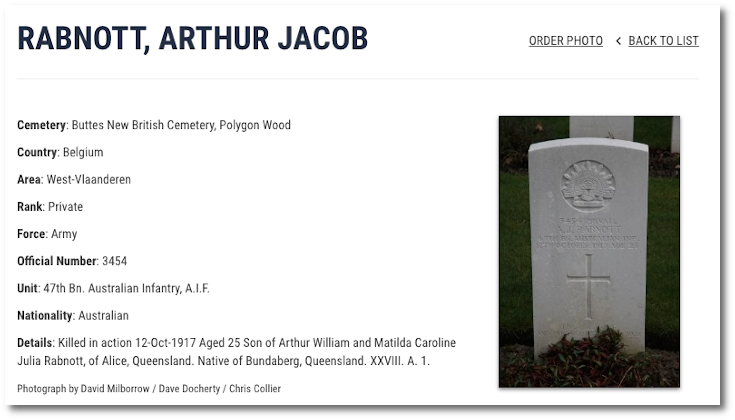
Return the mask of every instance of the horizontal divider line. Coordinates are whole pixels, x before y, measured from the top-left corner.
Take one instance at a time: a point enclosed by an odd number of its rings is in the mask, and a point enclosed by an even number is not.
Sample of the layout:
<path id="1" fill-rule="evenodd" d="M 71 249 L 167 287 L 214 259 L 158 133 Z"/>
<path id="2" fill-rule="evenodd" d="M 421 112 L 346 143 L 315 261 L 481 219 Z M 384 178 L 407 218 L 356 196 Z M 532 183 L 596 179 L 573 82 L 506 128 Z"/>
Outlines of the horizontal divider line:
<path id="1" fill-rule="evenodd" d="M 443 77 L 425 78 L 366 78 L 362 77 L 350 78 L 290 78 L 264 77 L 242 78 L 215 78 L 211 77 L 199 78 L 194 77 L 188 78 L 72 78 L 39 78 L 25 77 L 15 79 L 21 81 L 134 81 L 194 81 L 198 80 L 205 81 L 261 80 L 284 81 L 394 81 L 438 81 L 442 80 L 453 81 L 503 80 L 551 80 L 574 81 L 615 80 L 660 80 L 664 81 L 683 80 L 699 80 L 699 78 L 691 77 L 624 77 L 610 78 L 602 77 L 598 78 L 580 77 L 529 77 L 525 78 L 521 77 L 479 77 L 457 78 Z"/>

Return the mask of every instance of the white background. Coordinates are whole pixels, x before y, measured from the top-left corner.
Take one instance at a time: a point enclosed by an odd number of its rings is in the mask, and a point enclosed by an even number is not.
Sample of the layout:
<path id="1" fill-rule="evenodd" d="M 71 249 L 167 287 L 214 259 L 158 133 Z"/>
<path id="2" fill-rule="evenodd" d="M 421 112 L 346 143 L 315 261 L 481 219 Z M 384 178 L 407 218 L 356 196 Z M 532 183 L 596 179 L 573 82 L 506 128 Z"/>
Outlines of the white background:
<path id="1" fill-rule="evenodd" d="M 335 386 L 335 403 L 372 403 L 363 396 L 397 404 L 440 402 L 507 404 L 580 404 L 713 403 L 718 372 L 713 361 L 701 366 L 702 336 L 716 336 L 719 225 L 716 217 L 701 218 L 699 207 L 687 199 L 687 191 L 707 189 L 710 200 L 719 195 L 716 181 L 718 148 L 716 66 L 706 60 L 687 58 L 690 53 L 713 59 L 717 51 L 692 50 L 669 55 L 632 50 L 569 51 L 563 65 L 554 65 L 561 52 L 525 48 L 525 33 L 557 30 L 561 22 L 607 36 L 631 32 L 630 10 L 604 10 L 606 20 L 598 21 L 571 9 L 529 7 L 523 10 L 496 12 L 468 19 L 460 34 L 430 34 L 446 16 L 433 8 L 421 9 L 421 19 L 403 7 L 389 17 L 339 8 L 309 11 L 282 8 L 255 24 L 278 28 L 282 19 L 293 24 L 361 24 L 369 28 L 368 58 L 345 51 L 346 60 L 338 53 L 268 51 L 255 68 L 235 54 L 184 52 L 139 56 L 140 52 L 115 52 L 92 64 L 80 66 L 87 57 L 59 54 L 49 63 L 20 62 L 10 67 L 6 50 L 6 77 L 143 77 L 236 77 L 359 78 L 363 80 L 215 81 L 164 81 L 21 81 L 4 89 L 17 100 L 6 102 L 6 122 L 20 118 L 14 113 L 35 105 L 35 114 L 64 119 L 191 118 L 291 118 L 300 128 L 284 135 L 216 134 L 205 137 L 208 144 L 227 144 L 237 152 L 219 157 L 223 163 L 183 182 L 170 179 L 171 174 L 191 174 L 204 157 L 190 148 L 203 146 L 189 134 L 163 141 L 136 135 L 136 150 L 129 150 L 129 136 L 121 133 L 109 148 L 127 157 L 80 164 L 118 171 L 146 181 L 150 202 L 186 203 L 175 208 L 127 200 L 123 189 L 106 189 L 88 200 L 100 214 L 126 214 L 139 221 L 157 220 L 164 237 L 147 237 L 124 221 L 94 232 L 95 221 L 77 220 L 91 239 L 77 244 L 79 253 L 105 242 L 143 259 L 156 248 L 162 259 L 192 261 L 200 252 L 186 254 L 186 243 L 233 241 L 221 235 L 234 228 L 210 217 L 207 232 L 184 232 L 179 228 L 203 212 L 201 198 L 189 197 L 190 185 L 232 175 L 231 168 L 241 165 L 253 178 L 231 184 L 206 184 L 209 203 L 238 185 L 249 199 L 269 200 L 275 213 L 257 213 L 243 201 L 240 208 L 223 210 L 229 220 L 243 214 L 235 229 L 272 242 L 242 243 L 255 266 L 249 274 L 290 280 L 286 289 L 264 282 L 241 290 L 229 285 L 226 293 L 284 297 L 284 309 L 275 312 L 296 330 L 337 335 L 378 330 L 374 335 L 392 336 L 393 330 L 454 336 L 467 346 L 460 357 L 440 356 L 443 365 L 426 378 L 416 377 L 416 388 L 397 390 L 395 381 L 378 391 L 369 380 L 363 395 L 351 395 Z M 689 168 L 682 181 L 682 389 L 606 393 L 507 391 L 497 390 L 497 239 L 497 115 L 682 115 L 683 164 Z M 647 32 L 683 26 L 703 34 L 714 29 L 676 7 L 668 19 L 639 19 Z M 123 411 L 118 414 L 203 415 L 208 411 Z M 169 264 L 166 276 L 195 269 L 212 276 L 208 267 Z M 463 395 L 432 385 L 437 378 L 466 387 Z M 130 310 L 159 320 L 166 315 L 153 306 Z M 274 307 L 271 301 L 250 298 L 247 311 Z M 345 299 L 345 283 L 359 282 L 359 298 Z M 322 378 L 326 381 L 358 381 L 348 372 L 334 371 L 344 378 Z M 84 8 L 66 24 L 87 24 Z M 51 411 L 14 410 L 11 415 L 48 415 Z M 162 171 L 160 147 L 174 148 Z M 395 32 L 394 19 L 420 29 Z M 325 396 L 315 388 L 307 400 L 292 403 L 310 403 Z M 178 14 L 159 19 L 164 24 L 178 25 Z M 384 262 L 379 266 L 367 264 L 371 251 Z M 147 35 L 154 44 L 161 31 L 150 26 Z M 79 135 L 79 141 L 94 144 L 97 134 Z M 623 78 L 628 80 L 562 80 L 558 78 Z M 270 329 L 260 317 L 247 326 Z M 170 241 L 183 245 L 178 251 L 162 249 Z M 318 293 L 308 287 L 316 280 L 326 291 Z M 282 251 L 293 259 L 268 261 Z M 389 21 L 390 36 L 375 28 Z M 184 313 L 187 322 L 201 322 L 201 317 Z M 240 252 L 228 256 L 228 265 L 243 257 Z M 260 414 L 290 415 L 295 411 L 256 412 Z M 387 305 L 381 287 L 392 291 Z M 466 41 L 488 36 L 487 44 Z M 395 41 L 414 37 L 409 47 Z M 602 24 L 606 21 L 621 22 L 622 28 Z M 214 413 L 236 415 L 244 412 L 229 410 Z M 232 274 L 231 266 L 223 266 L 222 275 Z M 429 414 L 419 410 L 392 414 Z M 405 302 L 408 294 L 419 295 L 415 301 Z M 274 198 L 273 190 L 290 192 Z M 222 18 L 211 8 L 211 20 Z M 116 12 L 129 25 L 132 19 Z M 224 328 L 208 323 L 201 328 Z M 8 163 L 7 173 L 18 173 Z M 153 260 L 149 268 L 162 269 Z M 107 102 L 120 97 L 118 106 Z M 694 261 L 711 262 L 696 267 Z"/>

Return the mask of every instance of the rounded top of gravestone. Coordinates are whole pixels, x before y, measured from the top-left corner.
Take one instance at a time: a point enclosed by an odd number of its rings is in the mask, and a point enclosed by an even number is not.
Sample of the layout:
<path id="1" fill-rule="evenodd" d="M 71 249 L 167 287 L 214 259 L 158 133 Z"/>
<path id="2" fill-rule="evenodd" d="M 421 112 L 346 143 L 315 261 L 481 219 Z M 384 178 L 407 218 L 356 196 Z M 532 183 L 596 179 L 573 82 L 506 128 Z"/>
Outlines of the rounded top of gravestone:
<path id="1" fill-rule="evenodd" d="M 606 146 L 644 151 L 648 153 L 648 145 L 625 140 L 621 140 L 604 138 L 581 137 L 583 138 L 573 138 L 553 140 L 532 144 L 529 149 L 529 152 L 551 148 L 559 147 L 580 146 Z"/>

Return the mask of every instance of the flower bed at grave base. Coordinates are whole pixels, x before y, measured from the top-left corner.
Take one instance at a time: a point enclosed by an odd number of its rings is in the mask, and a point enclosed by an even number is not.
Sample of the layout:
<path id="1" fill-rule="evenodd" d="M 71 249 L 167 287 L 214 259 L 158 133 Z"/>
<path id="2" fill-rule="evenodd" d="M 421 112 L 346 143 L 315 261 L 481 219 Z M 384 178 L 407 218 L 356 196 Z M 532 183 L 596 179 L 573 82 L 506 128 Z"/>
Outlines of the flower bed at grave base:
<path id="1" fill-rule="evenodd" d="M 680 339 L 678 331 L 651 331 L 647 330 L 646 333 L 645 343 L 647 348 L 660 349 L 670 351 L 679 351 Z M 517 345 L 533 347 L 533 330 L 529 328 L 508 329 L 500 328 L 500 346 L 508 346 Z"/>
<path id="2" fill-rule="evenodd" d="M 594 337 L 577 340 L 562 339 L 534 361 L 532 347 L 517 344 L 500 347 L 500 387 L 680 387 L 678 352 L 656 350 L 647 348 L 645 352 L 635 355 L 626 355 L 620 340 L 620 333 L 611 329 L 606 329 L 597 333 Z"/>

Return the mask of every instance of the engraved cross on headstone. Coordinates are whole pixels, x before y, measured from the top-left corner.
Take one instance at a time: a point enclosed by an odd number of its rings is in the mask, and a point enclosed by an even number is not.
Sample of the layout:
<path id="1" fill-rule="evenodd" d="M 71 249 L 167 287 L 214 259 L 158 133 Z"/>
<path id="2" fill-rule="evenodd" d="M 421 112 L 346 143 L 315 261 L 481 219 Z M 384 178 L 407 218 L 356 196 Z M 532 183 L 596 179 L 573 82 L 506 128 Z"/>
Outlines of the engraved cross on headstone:
<path id="1" fill-rule="evenodd" d="M 567 283 L 574 282 L 584 282 L 586 289 L 586 303 L 587 313 L 586 320 L 592 320 L 592 292 L 591 283 L 602 282 L 610 284 L 610 276 L 592 276 L 592 254 L 586 254 L 586 272 L 584 276 L 567 275 Z"/>

